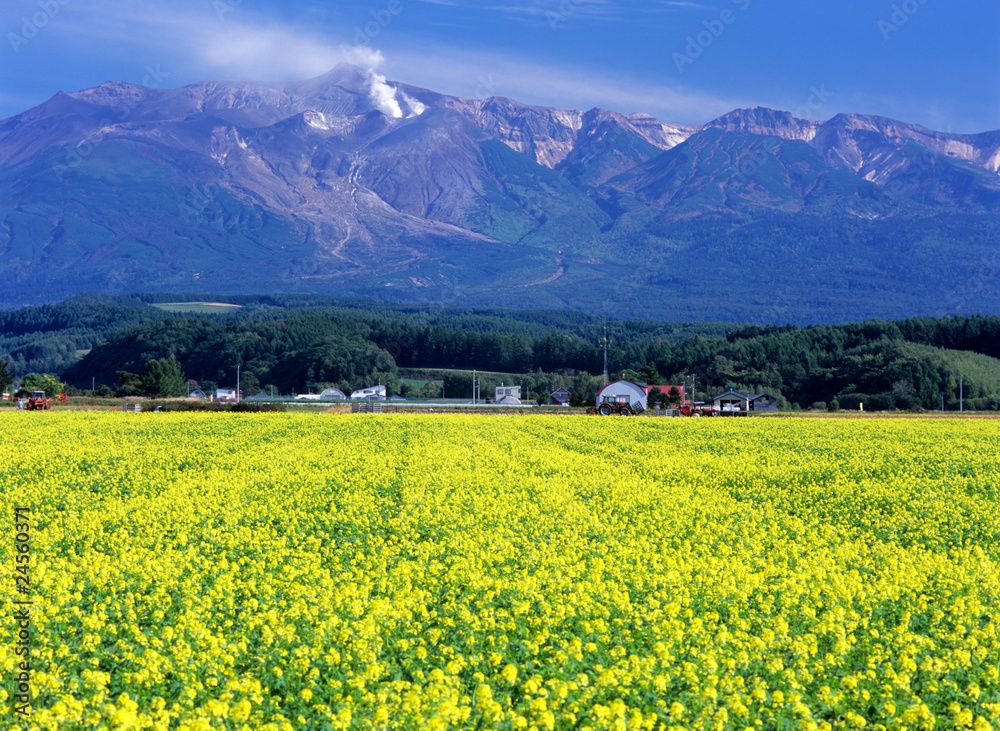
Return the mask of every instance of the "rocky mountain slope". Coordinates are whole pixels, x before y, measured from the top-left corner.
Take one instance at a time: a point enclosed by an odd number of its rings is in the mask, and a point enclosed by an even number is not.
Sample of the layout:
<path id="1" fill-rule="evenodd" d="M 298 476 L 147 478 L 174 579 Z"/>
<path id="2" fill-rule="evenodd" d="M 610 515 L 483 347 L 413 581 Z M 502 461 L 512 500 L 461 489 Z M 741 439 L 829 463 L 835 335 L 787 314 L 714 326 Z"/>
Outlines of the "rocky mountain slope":
<path id="1" fill-rule="evenodd" d="M 507 98 L 463 99 L 393 82 L 353 66 L 341 65 L 315 80 L 279 84 L 209 81 L 174 89 L 153 89 L 117 82 L 56 97 L 0 124 L 0 273 L 7 285 L 0 306 L 51 301 L 87 291 L 321 291 L 396 299 L 584 308 L 620 315 L 782 321 L 901 316 L 996 307 L 993 284 L 976 284 L 956 298 L 953 282 L 977 282 L 997 267 L 997 214 L 1000 210 L 1000 132 L 956 136 L 873 116 L 842 115 L 817 123 L 768 109 L 737 110 L 697 128 L 666 124 L 646 115 L 594 109 L 585 112 L 528 105 Z M 716 275 L 720 256 L 764 263 L 755 278 L 721 292 L 702 284 Z"/>

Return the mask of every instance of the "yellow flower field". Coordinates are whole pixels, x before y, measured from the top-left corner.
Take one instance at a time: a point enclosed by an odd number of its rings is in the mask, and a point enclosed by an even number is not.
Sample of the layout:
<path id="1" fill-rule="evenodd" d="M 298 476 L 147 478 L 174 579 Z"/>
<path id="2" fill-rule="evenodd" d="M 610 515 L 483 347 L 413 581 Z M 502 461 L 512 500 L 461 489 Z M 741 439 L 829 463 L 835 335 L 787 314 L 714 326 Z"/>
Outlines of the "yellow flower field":
<path id="1" fill-rule="evenodd" d="M 567 417 L 227 414 L 7 413 L 0 418 L 0 482 L 6 518 L 0 557 L 7 570 L 8 630 L 0 645 L 4 680 L 15 678 L 15 505 L 31 508 L 32 710 L 28 720 L 15 713 L 12 681 L 1 690 L 4 727 L 47 729 L 744 729 L 1000 729 L 1000 420 L 615 419 Z"/>

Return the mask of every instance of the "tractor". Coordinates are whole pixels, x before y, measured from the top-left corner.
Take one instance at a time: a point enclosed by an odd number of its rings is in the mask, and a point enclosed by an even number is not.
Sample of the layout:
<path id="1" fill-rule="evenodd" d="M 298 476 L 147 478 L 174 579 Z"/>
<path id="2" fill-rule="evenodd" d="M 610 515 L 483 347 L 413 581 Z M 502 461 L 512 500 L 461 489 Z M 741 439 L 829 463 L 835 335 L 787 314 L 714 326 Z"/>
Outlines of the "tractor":
<path id="1" fill-rule="evenodd" d="M 633 405 L 629 403 L 629 397 L 626 395 L 603 395 L 600 404 L 587 410 L 589 414 L 599 414 L 605 416 L 614 415 L 629 416 L 636 415 L 643 410 L 640 404 Z"/>
<path id="2" fill-rule="evenodd" d="M 716 407 L 709 405 L 697 405 L 685 404 L 680 407 L 679 411 L 680 415 L 690 417 L 715 416 L 719 413 Z"/>
<path id="3" fill-rule="evenodd" d="M 32 411 L 37 410 L 45 410 L 50 409 L 50 401 L 46 396 L 45 392 L 41 390 L 32 391 L 26 405 L 26 410 Z"/>

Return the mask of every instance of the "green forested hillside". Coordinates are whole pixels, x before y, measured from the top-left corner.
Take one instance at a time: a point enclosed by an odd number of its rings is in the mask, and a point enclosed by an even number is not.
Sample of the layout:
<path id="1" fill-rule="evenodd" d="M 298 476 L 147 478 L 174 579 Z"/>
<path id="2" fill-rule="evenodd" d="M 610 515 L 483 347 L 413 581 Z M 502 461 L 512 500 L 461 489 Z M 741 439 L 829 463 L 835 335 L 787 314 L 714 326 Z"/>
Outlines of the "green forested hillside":
<path id="1" fill-rule="evenodd" d="M 378 323 L 402 322 L 412 326 L 436 327 L 448 331 L 507 334 L 535 341 L 557 333 L 592 342 L 600 337 L 606 325 L 609 336 L 620 342 L 666 339 L 677 343 L 695 334 L 711 337 L 725 335 L 739 326 L 727 323 L 664 323 L 652 321 L 618 321 L 569 310 L 511 310 L 480 308 L 452 308 L 433 305 L 397 305 L 369 300 L 311 295 L 224 296 L 212 295 L 147 294 L 127 296 L 88 295 L 56 304 L 0 312 L 0 358 L 6 359 L 17 373 L 38 372 L 63 372 L 77 363 L 79 351 L 86 351 L 109 339 L 112 335 L 141 324 L 179 317 L 193 317 L 192 313 L 168 312 L 149 305 L 166 302 L 218 300 L 243 306 L 231 313 L 198 315 L 197 319 L 213 322 L 275 321 L 308 314 Z"/>
<path id="2" fill-rule="evenodd" d="M 517 373 L 537 394 L 562 383 L 588 401 L 603 369 L 605 327 L 609 371 L 638 380 L 696 384 L 698 398 L 707 398 L 731 386 L 773 393 L 790 407 L 837 400 L 842 407 L 928 409 L 957 408 L 961 387 L 967 408 L 998 408 L 1000 399 L 1000 317 L 930 318 L 809 327 L 619 321 L 568 311 L 515 311 L 390 304 L 309 296 L 230 297 L 226 300 L 243 307 L 225 315 L 172 314 L 148 305 L 162 297 L 145 295 L 127 298 L 84 298 L 50 306 L 0 313 L 0 353 L 19 377 L 30 371 L 54 372 L 81 389 L 96 383 L 116 388 L 127 373 L 140 373 L 148 362 L 175 355 L 187 377 L 207 387 L 235 384 L 237 367 L 248 390 L 270 385 L 282 392 L 302 392 L 334 385 L 346 390 L 380 382 L 388 384 L 392 392 L 406 391 L 399 374 L 435 371 L 449 393 L 465 392 L 466 370 L 490 371 L 485 387 Z M 164 295 L 165 301 L 184 301 L 184 296 Z"/>

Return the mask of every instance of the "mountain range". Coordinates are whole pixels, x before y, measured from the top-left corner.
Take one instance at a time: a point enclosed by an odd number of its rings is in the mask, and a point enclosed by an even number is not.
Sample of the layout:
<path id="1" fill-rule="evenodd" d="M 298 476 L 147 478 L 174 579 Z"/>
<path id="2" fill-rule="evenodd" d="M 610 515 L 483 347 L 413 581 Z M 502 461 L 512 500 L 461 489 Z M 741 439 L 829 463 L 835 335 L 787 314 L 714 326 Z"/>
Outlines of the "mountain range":
<path id="1" fill-rule="evenodd" d="M 954 135 L 871 115 L 840 114 L 826 121 L 811 121 L 766 108 L 739 109 L 698 127 L 667 124 L 648 115 L 593 109 L 585 112 L 531 105 L 500 97 L 465 99 L 386 80 L 370 71 L 344 64 L 315 79 L 285 83 L 210 81 L 165 90 L 112 81 L 86 91 L 62 93 L 0 125 L 0 307 L 56 301 L 87 292 L 308 292 L 463 305 L 575 308 L 620 317 L 804 324 L 925 315 L 996 313 L 1000 308 L 1000 131 Z"/>

